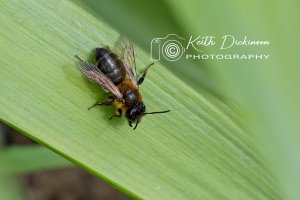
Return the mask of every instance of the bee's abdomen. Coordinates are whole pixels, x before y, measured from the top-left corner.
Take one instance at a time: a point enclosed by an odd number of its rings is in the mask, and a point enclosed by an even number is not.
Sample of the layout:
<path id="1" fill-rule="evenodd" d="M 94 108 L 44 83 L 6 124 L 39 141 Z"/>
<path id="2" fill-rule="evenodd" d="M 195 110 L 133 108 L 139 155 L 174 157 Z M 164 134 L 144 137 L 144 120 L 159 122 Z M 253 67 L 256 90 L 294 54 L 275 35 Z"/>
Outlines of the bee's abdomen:
<path id="1" fill-rule="evenodd" d="M 100 49 L 96 49 L 96 53 L 97 65 L 101 72 L 103 72 L 107 77 L 111 79 L 112 82 L 116 85 L 124 80 L 126 73 L 124 66 L 121 60 L 119 59 L 118 59 L 117 55 L 113 53 L 108 50 L 103 48 L 98 48 Z"/>

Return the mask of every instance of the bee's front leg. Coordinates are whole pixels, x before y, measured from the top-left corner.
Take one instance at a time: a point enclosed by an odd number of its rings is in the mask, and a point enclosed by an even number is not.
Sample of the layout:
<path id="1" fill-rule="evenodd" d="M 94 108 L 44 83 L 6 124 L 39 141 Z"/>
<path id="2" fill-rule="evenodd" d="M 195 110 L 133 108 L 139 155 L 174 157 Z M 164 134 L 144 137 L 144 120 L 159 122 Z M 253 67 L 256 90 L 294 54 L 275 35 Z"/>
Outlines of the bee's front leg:
<path id="1" fill-rule="evenodd" d="M 139 86 L 140 85 L 143 83 L 143 82 L 147 74 L 149 68 L 153 65 L 155 64 L 153 63 L 152 63 L 148 65 L 144 71 L 142 75 L 138 80 L 137 82 Z"/>
<path id="2" fill-rule="evenodd" d="M 97 102 L 87 109 L 89 110 L 94 107 L 96 106 L 100 106 L 104 105 L 107 106 L 112 105 L 115 100 L 116 99 L 112 96 L 109 96 L 107 100 L 103 102 Z"/>

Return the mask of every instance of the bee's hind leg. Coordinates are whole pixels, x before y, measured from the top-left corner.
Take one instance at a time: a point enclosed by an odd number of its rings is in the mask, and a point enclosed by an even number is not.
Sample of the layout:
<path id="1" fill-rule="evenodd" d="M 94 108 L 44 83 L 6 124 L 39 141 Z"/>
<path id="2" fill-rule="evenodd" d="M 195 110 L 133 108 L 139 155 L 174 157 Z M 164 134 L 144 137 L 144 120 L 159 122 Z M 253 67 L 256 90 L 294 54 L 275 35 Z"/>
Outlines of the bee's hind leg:
<path id="1" fill-rule="evenodd" d="M 89 110 L 94 107 L 97 106 L 103 106 L 101 105 L 107 106 L 112 105 L 115 100 L 112 96 L 109 96 L 107 100 L 103 102 L 97 102 L 87 109 Z"/>
<path id="2" fill-rule="evenodd" d="M 153 65 L 155 64 L 153 63 L 152 63 L 148 65 L 144 71 L 141 77 L 139 78 L 137 83 L 139 84 L 137 85 L 141 85 L 143 82 L 147 74 L 148 69 Z"/>
<path id="3" fill-rule="evenodd" d="M 114 118 L 115 117 L 116 117 L 120 118 L 122 115 L 122 109 L 117 109 L 116 113 L 114 113 L 116 114 L 112 116 L 108 119 L 110 120 Z"/>

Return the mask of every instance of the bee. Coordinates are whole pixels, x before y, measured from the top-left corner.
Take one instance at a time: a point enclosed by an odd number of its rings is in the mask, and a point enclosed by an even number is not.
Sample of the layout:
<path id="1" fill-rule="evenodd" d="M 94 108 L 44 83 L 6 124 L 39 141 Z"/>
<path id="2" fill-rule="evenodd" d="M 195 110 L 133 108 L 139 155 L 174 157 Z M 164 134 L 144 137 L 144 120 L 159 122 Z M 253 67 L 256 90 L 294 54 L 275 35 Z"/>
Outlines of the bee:
<path id="1" fill-rule="evenodd" d="M 109 118 L 110 120 L 115 117 L 121 118 L 123 110 L 124 111 L 130 127 L 135 123 L 133 130 L 135 130 L 140 122 L 142 117 L 148 114 L 160 114 L 169 112 L 169 110 L 154 112 L 146 112 L 146 107 L 143 101 L 143 98 L 140 92 L 139 87 L 144 81 L 149 69 L 154 63 L 152 63 L 146 67 L 141 76 L 137 80 L 134 48 L 132 42 L 122 36 L 120 36 L 115 45 L 114 52 L 110 50 L 108 46 L 100 48 L 96 48 L 95 56 L 96 62 L 95 64 L 85 61 L 84 61 L 76 55 L 74 56 L 79 60 L 75 64 L 81 72 L 91 81 L 99 85 L 109 94 L 107 100 L 103 102 L 99 101 L 87 109 L 90 109 L 96 106 L 106 106 L 113 105 L 117 108 L 115 114 Z"/>

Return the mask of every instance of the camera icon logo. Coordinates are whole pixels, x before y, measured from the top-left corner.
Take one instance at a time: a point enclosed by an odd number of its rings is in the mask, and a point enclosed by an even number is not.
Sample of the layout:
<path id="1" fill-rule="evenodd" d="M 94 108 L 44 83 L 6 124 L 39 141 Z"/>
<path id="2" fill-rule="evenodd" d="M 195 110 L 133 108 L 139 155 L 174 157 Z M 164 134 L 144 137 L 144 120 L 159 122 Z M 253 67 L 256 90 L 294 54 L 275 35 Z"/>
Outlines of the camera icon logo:
<path id="1" fill-rule="evenodd" d="M 185 50 L 185 49 L 182 44 L 185 40 L 186 39 L 182 38 L 175 34 L 169 34 L 166 37 L 162 38 L 156 38 L 152 39 L 151 44 L 151 60 L 154 61 L 159 61 L 161 58 L 161 54 L 166 60 L 171 61 L 177 61 L 183 54 Z"/>

